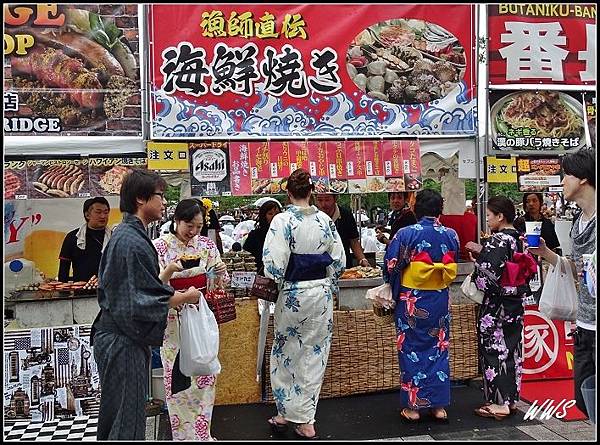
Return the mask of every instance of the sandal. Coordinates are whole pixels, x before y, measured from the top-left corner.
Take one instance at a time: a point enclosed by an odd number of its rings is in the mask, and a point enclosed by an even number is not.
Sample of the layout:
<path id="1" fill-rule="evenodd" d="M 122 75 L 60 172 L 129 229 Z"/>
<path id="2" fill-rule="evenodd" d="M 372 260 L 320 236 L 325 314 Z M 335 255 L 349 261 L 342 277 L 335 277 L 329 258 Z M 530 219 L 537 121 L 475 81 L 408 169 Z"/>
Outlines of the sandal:
<path id="1" fill-rule="evenodd" d="M 286 432 L 288 427 L 287 422 L 285 423 L 280 423 L 276 421 L 276 416 L 272 416 L 272 417 L 267 420 L 267 421 L 271 427 L 272 431 L 275 433 L 282 433 Z"/>
<path id="2" fill-rule="evenodd" d="M 409 409 L 407 408 L 403 408 L 401 411 L 400 415 L 402 419 L 407 421 L 410 422 L 417 422 L 420 420 L 420 416 L 415 418 L 409 416 L 407 413 Z"/>
<path id="3" fill-rule="evenodd" d="M 474 410 L 475 414 L 481 416 L 481 417 L 492 418 L 499 421 L 502 420 L 510 415 L 510 413 L 501 413 L 493 412 L 489 406 L 490 405 L 485 405 L 481 407 Z"/>
<path id="4" fill-rule="evenodd" d="M 515 406 L 513 406 L 509 405 L 509 409 L 510 411 L 509 415 L 513 415 L 517 413 L 518 412 L 518 408 Z M 490 402 L 487 402 L 483 405 L 485 406 L 489 406 L 493 404 Z"/>
<path id="5" fill-rule="evenodd" d="M 446 410 L 443 408 L 438 408 L 438 413 L 443 413 L 443 415 L 439 416 L 435 414 L 436 409 L 430 409 L 430 414 L 433 419 L 437 422 L 446 423 L 448 423 L 448 416 Z"/>
<path id="6" fill-rule="evenodd" d="M 294 434 L 299 438 L 303 440 L 320 440 L 320 438 L 316 433 L 312 436 L 307 436 L 302 433 L 298 432 L 300 431 L 299 429 L 300 425 L 295 425 L 294 429 L 293 430 Z"/>

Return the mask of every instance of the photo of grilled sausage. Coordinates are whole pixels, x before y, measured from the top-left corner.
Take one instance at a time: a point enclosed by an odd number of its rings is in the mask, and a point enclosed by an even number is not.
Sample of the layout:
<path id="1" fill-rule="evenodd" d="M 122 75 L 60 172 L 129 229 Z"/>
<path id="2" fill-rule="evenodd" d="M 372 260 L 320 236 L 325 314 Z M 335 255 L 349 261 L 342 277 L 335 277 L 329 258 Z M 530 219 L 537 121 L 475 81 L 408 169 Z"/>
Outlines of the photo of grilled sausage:
<path id="1" fill-rule="evenodd" d="M 101 84 L 97 77 L 97 74 L 87 69 L 80 60 L 66 55 L 60 50 L 49 48 L 34 47 L 23 57 L 11 57 L 11 63 L 13 71 L 33 76 L 46 85 L 70 90 L 68 95 L 83 108 L 97 108 L 102 102 Z"/>

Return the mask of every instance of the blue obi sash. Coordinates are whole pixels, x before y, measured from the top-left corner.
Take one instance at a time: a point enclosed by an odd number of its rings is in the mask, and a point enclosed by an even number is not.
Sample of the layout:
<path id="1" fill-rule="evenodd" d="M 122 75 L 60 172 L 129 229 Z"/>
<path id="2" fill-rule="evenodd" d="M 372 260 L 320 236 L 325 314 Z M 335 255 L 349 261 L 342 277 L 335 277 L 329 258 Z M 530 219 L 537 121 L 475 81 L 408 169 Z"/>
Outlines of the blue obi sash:
<path id="1" fill-rule="evenodd" d="M 291 253 L 285 276 L 285 281 L 305 281 L 322 279 L 327 276 L 326 267 L 333 263 L 333 260 L 329 253 L 326 252 L 322 254 L 299 254 Z"/>

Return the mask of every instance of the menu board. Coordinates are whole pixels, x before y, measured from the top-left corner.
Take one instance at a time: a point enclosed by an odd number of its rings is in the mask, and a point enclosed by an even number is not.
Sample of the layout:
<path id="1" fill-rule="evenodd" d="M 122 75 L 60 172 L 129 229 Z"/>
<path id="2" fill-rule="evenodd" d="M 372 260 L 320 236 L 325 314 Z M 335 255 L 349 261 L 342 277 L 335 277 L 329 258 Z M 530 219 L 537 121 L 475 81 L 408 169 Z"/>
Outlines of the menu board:
<path id="1" fill-rule="evenodd" d="M 490 93 L 490 114 L 489 129 L 495 150 L 506 151 L 553 152 L 576 151 L 585 145 L 585 135 L 584 110 L 581 93 L 552 91 L 539 91 L 521 90 L 516 92 L 496 91 Z"/>
<path id="2" fill-rule="evenodd" d="M 287 144 L 288 148 L 289 156 L 289 167 L 290 173 L 294 172 L 296 169 L 300 169 L 309 170 L 309 162 L 308 141 L 293 141 L 289 142 L 285 142 L 282 144 Z"/>
<path id="3" fill-rule="evenodd" d="M 91 197 L 88 159 L 55 159 L 49 160 L 27 160 L 27 179 L 29 183 L 29 198 L 36 199 L 84 197 Z"/>
<path id="4" fill-rule="evenodd" d="M 367 179 L 366 190 L 369 193 L 381 192 L 385 191 L 385 179 L 384 174 L 381 141 L 364 141 L 365 170 Z"/>
<path id="5" fill-rule="evenodd" d="M 327 160 L 329 167 L 329 173 L 330 191 L 333 193 L 345 193 L 348 189 L 346 163 L 346 141 L 332 141 L 327 143 Z"/>
<path id="6" fill-rule="evenodd" d="M 415 140 L 409 140 L 407 141 L 403 141 L 402 146 L 402 153 L 404 176 L 404 181 L 406 190 L 411 191 L 415 191 L 421 189 L 423 182 L 421 174 L 421 162 L 419 141 Z"/>
<path id="7" fill-rule="evenodd" d="M 309 166 L 308 170 L 312 178 L 316 193 L 326 193 L 330 192 L 330 180 L 327 174 L 328 173 L 327 158 L 327 146 L 328 142 L 324 141 L 309 141 L 307 145 L 308 165 Z"/>
<path id="8" fill-rule="evenodd" d="M 4 161 L 4 200 L 17 199 L 28 199 L 28 193 L 27 168 L 27 163 L 24 159 L 19 161 Z"/>
<path id="9" fill-rule="evenodd" d="M 402 153 L 402 140 L 384 140 L 382 143 L 382 148 L 384 169 L 384 173 L 386 180 L 386 185 L 385 190 L 388 192 L 396 192 L 405 191 L 404 172 Z"/>
<path id="10" fill-rule="evenodd" d="M 364 141 L 362 140 L 346 141 L 346 161 L 348 184 L 348 191 L 351 193 L 366 193 L 366 173 L 364 151 Z"/>
<path id="11" fill-rule="evenodd" d="M 519 189 L 522 192 L 542 192 L 553 186 L 559 186 L 561 183 L 561 167 L 559 157 L 551 158 L 537 158 L 519 157 L 517 161 L 517 170 Z"/>
<path id="12" fill-rule="evenodd" d="M 119 195 L 123 180 L 128 173 L 134 168 L 139 169 L 147 169 L 147 159 L 144 157 L 93 157 L 89 159 L 90 192 L 94 196 L 102 196 Z"/>
<path id="13" fill-rule="evenodd" d="M 249 142 L 230 142 L 229 146 L 230 166 L 231 191 L 233 195 L 248 195 L 252 194 L 250 156 Z"/>

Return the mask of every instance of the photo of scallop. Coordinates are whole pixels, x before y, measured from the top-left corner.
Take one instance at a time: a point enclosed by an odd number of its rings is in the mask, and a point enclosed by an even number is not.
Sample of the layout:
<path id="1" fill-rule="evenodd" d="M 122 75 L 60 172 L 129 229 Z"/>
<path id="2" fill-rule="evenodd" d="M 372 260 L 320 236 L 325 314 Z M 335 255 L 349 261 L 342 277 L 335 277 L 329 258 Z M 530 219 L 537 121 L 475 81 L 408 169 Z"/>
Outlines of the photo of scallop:
<path id="1" fill-rule="evenodd" d="M 346 57 L 348 74 L 358 88 L 373 98 L 396 104 L 413 104 L 426 103 L 443 98 L 453 90 L 464 77 L 466 66 L 465 50 L 455 36 L 440 26 L 426 21 L 413 19 L 395 19 L 375 24 L 360 32 L 350 44 Z"/>

